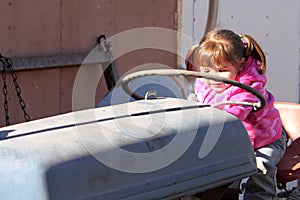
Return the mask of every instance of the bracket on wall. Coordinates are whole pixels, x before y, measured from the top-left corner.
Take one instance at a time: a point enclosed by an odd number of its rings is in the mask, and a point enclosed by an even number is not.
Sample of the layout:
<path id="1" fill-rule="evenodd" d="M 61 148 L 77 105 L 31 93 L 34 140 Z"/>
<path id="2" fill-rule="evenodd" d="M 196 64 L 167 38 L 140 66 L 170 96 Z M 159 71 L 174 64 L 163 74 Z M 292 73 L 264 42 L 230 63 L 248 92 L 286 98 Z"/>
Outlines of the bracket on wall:
<path id="1" fill-rule="evenodd" d="M 61 67 L 76 65 L 87 64 L 101 64 L 103 69 L 106 83 L 108 90 L 112 89 L 116 84 L 119 78 L 118 71 L 115 63 L 113 59 L 112 53 L 111 46 L 105 35 L 100 35 L 97 39 L 97 47 L 92 50 L 88 53 L 79 53 L 65 54 L 44 56 L 28 57 L 21 57 L 11 58 L 13 66 L 15 71 L 22 70 L 27 70 L 48 68 Z M 3 69 L 0 65 L 0 71 L 3 71 Z"/>
<path id="2" fill-rule="evenodd" d="M 78 65 L 82 64 L 87 56 L 87 53 L 74 53 L 70 54 L 66 54 L 54 55 L 45 56 L 25 57 L 16 57 L 12 58 L 13 65 L 15 70 L 23 70 L 34 69 L 49 68 L 67 66 L 74 65 Z M 88 63 L 92 64 L 93 63 L 105 63 L 110 62 L 110 59 L 105 55 L 107 54 L 99 52 L 95 58 L 96 59 L 89 59 Z M 2 67 L 0 70 L 3 70 Z"/>

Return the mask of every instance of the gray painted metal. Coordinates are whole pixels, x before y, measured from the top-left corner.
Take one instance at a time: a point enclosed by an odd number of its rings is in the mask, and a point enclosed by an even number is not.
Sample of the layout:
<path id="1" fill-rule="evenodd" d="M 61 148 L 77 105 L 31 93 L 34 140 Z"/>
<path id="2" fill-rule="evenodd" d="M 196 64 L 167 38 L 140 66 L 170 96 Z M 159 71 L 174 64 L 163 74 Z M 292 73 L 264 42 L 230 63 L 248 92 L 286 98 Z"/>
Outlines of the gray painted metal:
<path id="1" fill-rule="evenodd" d="M 196 193 L 217 187 L 251 175 L 256 171 L 255 159 L 251 144 L 245 128 L 237 118 L 220 110 L 209 107 L 201 107 L 195 102 L 181 99 L 167 98 L 166 99 L 144 100 L 122 104 L 74 112 L 6 127 L 0 129 L 0 199 L 56 199 L 167 199 L 171 199 Z M 139 165 L 145 163 L 145 170 L 150 167 L 146 163 L 161 165 L 148 155 L 162 149 L 170 144 L 174 146 L 163 152 L 161 161 L 168 159 L 179 149 L 188 143 L 187 147 L 178 158 L 163 167 L 138 173 L 117 169 L 104 162 L 99 155 L 106 155 L 109 160 L 119 162 L 122 169 L 138 169 Z M 134 155 L 144 155 L 142 162 L 132 159 L 124 160 L 117 153 L 120 148 Z M 99 140 L 101 134 L 109 141 L 113 142 L 116 146 L 111 146 L 103 140 Z M 176 143 L 173 142 L 178 135 L 182 135 Z"/>
<path id="2" fill-rule="evenodd" d="M 13 68 L 16 70 L 25 70 L 32 69 L 49 68 L 66 66 L 75 65 L 88 64 L 92 64 L 99 63 L 104 65 L 108 65 L 111 61 L 110 57 L 109 57 L 102 51 L 98 51 L 95 49 L 89 53 L 82 53 L 64 54 L 48 56 L 26 57 L 12 58 L 13 64 Z M 1 70 L 3 70 L 2 65 L 0 69 Z"/>
<path id="3" fill-rule="evenodd" d="M 73 53 L 75 54 L 56 55 L 50 56 L 28 57 L 12 58 L 13 62 L 13 66 L 15 70 L 27 70 L 32 69 L 49 68 L 65 66 L 76 65 L 81 65 L 84 60 L 86 56 L 86 54 L 77 54 Z"/>

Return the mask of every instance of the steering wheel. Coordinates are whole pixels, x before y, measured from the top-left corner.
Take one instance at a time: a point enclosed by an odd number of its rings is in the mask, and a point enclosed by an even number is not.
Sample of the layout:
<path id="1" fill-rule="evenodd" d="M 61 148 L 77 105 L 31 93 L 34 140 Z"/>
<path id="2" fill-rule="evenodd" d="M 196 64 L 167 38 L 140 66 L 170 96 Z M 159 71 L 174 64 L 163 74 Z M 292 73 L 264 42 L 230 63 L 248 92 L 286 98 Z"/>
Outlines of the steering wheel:
<path id="1" fill-rule="evenodd" d="M 263 95 L 253 88 L 247 85 L 241 83 L 237 81 L 213 75 L 200 72 L 184 70 L 168 69 L 157 69 L 153 70 L 145 70 L 132 73 L 124 77 L 121 81 L 121 85 L 125 92 L 129 95 L 135 99 L 142 99 L 142 97 L 138 95 L 131 91 L 128 85 L 130 81 L 137 78 L 145 76 L 151 76 L 155 75 L 166 76 L 180 76 L 180 75 L 196 77 L 197 78 L 203 78 L 212 80 L 225 83 L 228 84 L 239 87 L 244 90 L 249 92 L 258 98 L 259 102 L 231 102 L 233 101 L 226 102 L 222 102 L 217 105 L 224 104 L 231 104 L 244 105 L 253 106 L 253 112 L 256 112 L 262 109 L 266 105 L 266 101 Z"/>

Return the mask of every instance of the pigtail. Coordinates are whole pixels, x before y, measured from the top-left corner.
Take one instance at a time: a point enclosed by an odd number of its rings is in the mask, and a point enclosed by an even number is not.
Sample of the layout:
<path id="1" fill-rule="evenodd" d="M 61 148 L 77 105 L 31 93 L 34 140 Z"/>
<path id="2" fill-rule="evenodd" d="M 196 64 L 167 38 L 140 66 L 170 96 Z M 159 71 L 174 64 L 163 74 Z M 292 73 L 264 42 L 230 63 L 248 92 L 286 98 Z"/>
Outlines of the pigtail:
<path id="1" fill-rule="evenodd" d="M 257 42 L 250 36 L 245 34 L 241 34 L 241 38 L 245 46 L 244 57 L 246 58 L 250 56 L 251 56 L 257 60 L 258 60 L 261 62 L 260 65 L 260 73 L 264 73 L 266 70 L 266 59 L 265 55 L 263 51 Z"/>

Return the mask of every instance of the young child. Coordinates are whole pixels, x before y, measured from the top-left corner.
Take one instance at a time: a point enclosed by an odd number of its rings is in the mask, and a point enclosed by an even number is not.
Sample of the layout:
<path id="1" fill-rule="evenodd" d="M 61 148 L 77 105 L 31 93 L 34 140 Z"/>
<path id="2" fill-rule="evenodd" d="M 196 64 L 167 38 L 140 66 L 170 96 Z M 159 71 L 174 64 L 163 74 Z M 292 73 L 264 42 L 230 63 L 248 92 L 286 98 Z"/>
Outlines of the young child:
<path id="1" fill-rule="evenodd" d="M 282 131 L 282 126 L 279 113 L 274 107 L 274 96 L 264 88 L 266 84 L 266 61 L 265 56 L 261 48 L 258 44 L 251 36 L 243 34 L 239 35 L 230 30 L 222 29 L 216 29 L 206 34 L 197 46 L 192 46 L 188 53 L 186 61 L 188 69 L 216 75 L 238 81 L 252 87 L 261 93 L 266 98 L 266 105 L 263 109 L 253 113 L 251 106 L 228 104 L 221 104 L 218 108 L 228 112 L 234 115 L 240 119 L 246 128 L 255 151 L 258 169 L 257 173 L 249 178 L 246 184 L 244 199 L 254 200 L 259 199 L 274 199 L 276 196 L 276 165 L 280 160 L 285 152 L 286 146 L 285 139 L 286 135 Z M 250 102 L 257 102 L 258 100 L 255 96 L 248 92 L 237 87 L 215 81 L 209 80 L 202 78 L 197 78 L 194 87 L 196 96 L 198 102 L 211 105 L 220 102 L 227 101 Z"/>

